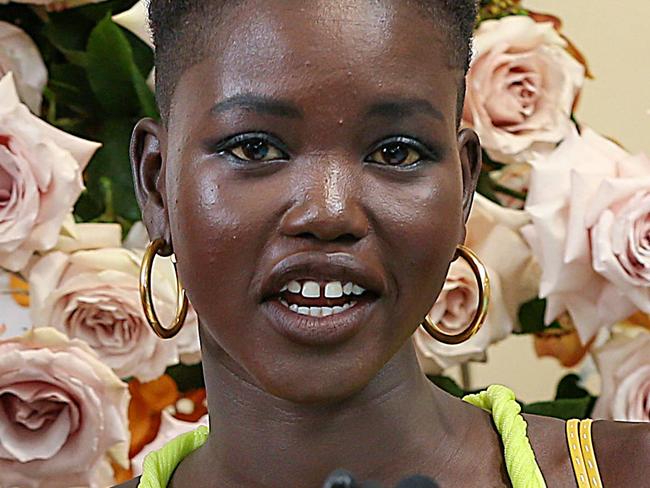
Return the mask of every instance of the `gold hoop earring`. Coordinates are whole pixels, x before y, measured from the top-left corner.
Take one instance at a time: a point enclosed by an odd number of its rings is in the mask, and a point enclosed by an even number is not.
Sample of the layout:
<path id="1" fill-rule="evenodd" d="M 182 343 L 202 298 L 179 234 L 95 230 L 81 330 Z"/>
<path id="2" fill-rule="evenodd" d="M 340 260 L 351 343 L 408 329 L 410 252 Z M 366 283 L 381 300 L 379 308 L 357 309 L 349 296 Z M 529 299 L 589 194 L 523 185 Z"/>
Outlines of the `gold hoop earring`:
<path id="1" fill-rule="evenodd" d="M 464 331 L 459 334 L 452 335 L 444 332 L 427 315 L 422 325 L 426 332 L 436 340 L 445 344 L 453 345 L 457 345 L 467 341 L 477 333 L 484 323 L 487 315 L 491 293 L 490 282 L 486 267 L 474 252 L 466 246 L 459 245 L 456 252 L 457 257 L 462 257 L 470 266 L 477 280 L 478 286 L 478 308 L 470 324 Z"/>
<path id="2" fill-rule="evenodd" d="M 142 260 L 140 272 L 140 285 L 139 283 L 140 296 L 146 319 L 154 333 L 159 337 L 163 339 L 169 339 L 174 337 L 179 333 L 183 326 L 187 315 L 189 303 L 184 290 L 178 278 L 178 274 L 175 257 L 172 255 L 172 260 L 176 274 L 177 284 L 177 309 L 176 316 L 171 327 L 167 328 L 162 326 L 155 311 L 153 299 L 153 291 L 151 281 L 151 276 L 154 259 L 157 254 L 166 244 L 164 240 L 159 238 L 150 243 L 146 249 Z"/>

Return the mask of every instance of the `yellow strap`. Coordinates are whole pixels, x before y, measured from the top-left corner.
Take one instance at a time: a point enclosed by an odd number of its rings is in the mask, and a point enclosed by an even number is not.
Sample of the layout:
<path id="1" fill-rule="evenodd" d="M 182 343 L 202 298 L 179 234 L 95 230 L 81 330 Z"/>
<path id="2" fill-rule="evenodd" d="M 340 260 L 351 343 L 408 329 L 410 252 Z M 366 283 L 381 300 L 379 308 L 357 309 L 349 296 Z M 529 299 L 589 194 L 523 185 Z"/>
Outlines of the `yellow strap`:
<path id="1" fill-rule="evenodd" d="M 492 385 L 487 390 L 475 395 L 469 395 L 464 398 L 465 401 L 492 413 L 493 420 L 497 429 L 501 436 L 504 447 L 504 455 L 507 469 L 513 488 L 546 488 L 546 484 L 527 436 L 527 425 L 521 414 L 521 406 L 516 402 L 514 393 L 508 388 L 498 385 Z"/>
<path id="2" fill-rule="evenodd" d="M 592 419 L 587 419 L 580 422 L 580 442 L 587 475 L 591 488 L 603 488 L 603 486 L 595 456 L 592 439 L 591 431 Z"/>
<path id="3" fill-rule="evenodd" d="M 567 440 L 571 459 L 578 487 L 579 488 L 590 488 L 589 478 L 586 471 L 584 458 L 580 442 L 580 436 L 578 430 L 579 420 L 575 419 L 572 419 L 566 422 L 566 428 Z"/>

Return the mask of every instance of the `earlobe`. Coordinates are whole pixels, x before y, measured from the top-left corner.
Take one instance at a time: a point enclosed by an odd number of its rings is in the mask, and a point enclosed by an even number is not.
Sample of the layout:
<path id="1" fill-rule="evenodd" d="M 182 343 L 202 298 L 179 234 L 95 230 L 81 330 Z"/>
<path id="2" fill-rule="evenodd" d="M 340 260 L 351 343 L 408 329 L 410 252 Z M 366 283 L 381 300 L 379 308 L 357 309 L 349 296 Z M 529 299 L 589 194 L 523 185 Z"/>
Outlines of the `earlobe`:
<path id="1" fill-rule="evenodd" d="M 142 214 L 143 221 L 151 239 L 163 238 L 168 245 L 168 249 L 163 249 L 159 254 L 164 255 L 171 254 L 171 243 L 170 228 L 166 208 L 164 166 L 164 156 L 161 150 L 161 142 L 162 128 L 157 122 L 149 118 L 144 118 L 137 123 L 132 134 L 130 149 L 130 156 L 135 192 Z"/>
<path id="2" fill-rule="evenodd" d="M 482 154 L 480 142 L 478 136 L 474 130 L 470 129 L 463 129 L 459 132 L 458 139 L 458 143 L 460 159 L 462 168 L 463 184 L 463 202 L 464 222 L 468 221 L 473 201 L 474 193 L 477 187 L 482 165 Z"/>

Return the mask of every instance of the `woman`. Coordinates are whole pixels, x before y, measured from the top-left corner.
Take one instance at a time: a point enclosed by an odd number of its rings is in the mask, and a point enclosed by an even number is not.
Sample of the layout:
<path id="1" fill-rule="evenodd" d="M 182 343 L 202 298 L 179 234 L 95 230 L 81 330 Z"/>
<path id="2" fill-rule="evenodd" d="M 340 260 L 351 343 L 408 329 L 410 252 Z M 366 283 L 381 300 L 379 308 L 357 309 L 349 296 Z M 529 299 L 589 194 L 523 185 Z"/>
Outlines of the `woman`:
<path id="1" fill-rule="evenodd" d="M 149 254 L 176 255 L 180 279 L 200 318 L 204 371 L 211 415 L 210 434 L 170 456 L 168 478 L 144 470 L 150 486 L 191 487 L 318 487 L 336 467 L 390 487 L 407 475 L 419 473 L 436 479 L 442 487 L 541 486 L 538 466 L 549 487 L 577 487 L 563 421 L 526 416 L 534 456 L 524 462 L 527 439 L 521 431 L 517 442 L 522 455 L 505 454 L 490 413 L 448 395 L 430 384 L 420 371 L 410 338 L 435 301 L 463 237 L 480 169 L 480 144 L 474 131 L 458 130 L 476 6 L 472 0 L 242 0 L 238 2 L 153 0 L 149 10 L 157 51 L 157 95 L 163 121 L 142 120 L 134 130 L 131 153 L 137 194 L 153 245 Z M 592 427 L 597 459 L 604 486 L 643 486 L 650 474 L 650 432 L 647 427 L 599 422 Z M 516 472 L 516 462 L 527 464 L 525 481 Z"/>

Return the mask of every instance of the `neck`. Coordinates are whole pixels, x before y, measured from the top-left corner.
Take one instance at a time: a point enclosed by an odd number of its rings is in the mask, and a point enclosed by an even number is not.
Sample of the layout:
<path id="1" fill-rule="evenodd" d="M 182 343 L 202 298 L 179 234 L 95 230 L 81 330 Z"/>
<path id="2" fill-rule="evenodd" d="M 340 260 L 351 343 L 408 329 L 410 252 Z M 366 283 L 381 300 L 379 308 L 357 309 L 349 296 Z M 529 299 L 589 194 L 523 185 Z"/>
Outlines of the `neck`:
<path id="1" fill-rule="evenodd" d="M 239 486 L 272 488 L 290 486 L 321 487 L 329 472 L 337 468 L 348 469 L 360 478 L 395 482 L 407 473 L 423 472 L 422 466 L 442 466 L 453 453 L 453 438 L 458 438 L 464 423 L 458 421 L 461 413 L 449 406 L 453 400 L 434 386 L 422 375 L 410 340 L 361 392 L 343 401 L 328 405 L 299 405 L 272 396 L 253 384 L 215 343 L 205 344 L 211 339 L 204 336 L 204 369 L 210 373 L 206 381 L 210 413 L 210 437 L 205 446 L 182 463 L 174 478 L 180 486 L 218 486 L 222 487 Z"/>

